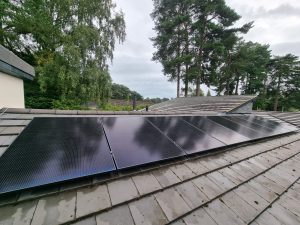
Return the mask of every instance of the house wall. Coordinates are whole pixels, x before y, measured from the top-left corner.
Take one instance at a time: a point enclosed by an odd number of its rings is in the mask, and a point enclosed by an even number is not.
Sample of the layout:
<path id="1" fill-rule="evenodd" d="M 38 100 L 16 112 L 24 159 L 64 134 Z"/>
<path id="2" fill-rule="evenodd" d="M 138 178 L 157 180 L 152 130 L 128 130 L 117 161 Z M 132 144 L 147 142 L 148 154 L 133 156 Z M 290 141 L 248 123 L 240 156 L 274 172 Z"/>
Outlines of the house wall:
<path id="1" fill-rule="evenodd" d="M 24 97 L 24 87 L 23 80 L 10 75 L 8 75 L 2 72 L 0 72 L 0 109 L 4 107 L 13 108 L 25 108 Z"/>

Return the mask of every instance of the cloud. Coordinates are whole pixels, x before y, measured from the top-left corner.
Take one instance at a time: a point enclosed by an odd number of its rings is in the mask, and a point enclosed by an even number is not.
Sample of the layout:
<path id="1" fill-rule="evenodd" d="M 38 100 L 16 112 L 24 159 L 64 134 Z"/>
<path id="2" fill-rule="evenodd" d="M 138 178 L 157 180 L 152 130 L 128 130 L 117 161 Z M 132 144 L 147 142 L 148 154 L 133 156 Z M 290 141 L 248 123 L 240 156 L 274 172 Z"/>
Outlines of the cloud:
<path id="1" fill-rule="evenodd" d="M 266 12 L 267 15 L 275 16 L 279 16 L 283 17 L 288 16 L 293 16 L 300 17 L 300 7 L 294 7 L 288 4 L 283 4 L 279 6 Z"/>
<path id="2" fill-rule="evenodd" d="M 275 55 L 285 55 L 289 53 L 291 53 L 295 55 L 300 56 L 300 41 L 298 42 L 291 42 L 281 43 L 273 45 L 271 45 L 272 53 Z"/>

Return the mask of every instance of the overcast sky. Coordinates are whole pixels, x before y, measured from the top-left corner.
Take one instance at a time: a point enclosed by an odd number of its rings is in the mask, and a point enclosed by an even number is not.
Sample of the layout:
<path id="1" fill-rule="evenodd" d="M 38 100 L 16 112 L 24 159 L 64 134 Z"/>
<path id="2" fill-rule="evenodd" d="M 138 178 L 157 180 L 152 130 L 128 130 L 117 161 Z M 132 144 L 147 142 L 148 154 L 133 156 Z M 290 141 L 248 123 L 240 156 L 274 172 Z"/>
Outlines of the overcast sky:
<path id="1" fill-rule="evenodd" d="M 125 15 L 126 29 L 126 39 L 124 43 L 116 46 L 113 63 L 110 68 L 112 78 L 115 83 L 123 84 L 140 93 L 145 97 L 166 97 L 170 98 L 176 96 L 176 83 L 168 82 L 166 77 L 163 76 L 161 65 L 151 60 L 154 49 L 150 38 L 155 36 L 153 29 L 154 25 L 150 15 L 153 9 L 152 0 L 115 0 L 118 8 L 122 9 Z M 300 0 L 226 0 L 227 4 L 234 9 L 242 16 L 238 24 L 243 24 L 251 21 L 255 21 L 254 26 L 244 37 L 247 41 L 259 42 L 263 44 L 269 44 L 273 54 L 280 55 L 291 53 L 300 56 Z M 202 87 L 206 93 L 207 87 Z"/>

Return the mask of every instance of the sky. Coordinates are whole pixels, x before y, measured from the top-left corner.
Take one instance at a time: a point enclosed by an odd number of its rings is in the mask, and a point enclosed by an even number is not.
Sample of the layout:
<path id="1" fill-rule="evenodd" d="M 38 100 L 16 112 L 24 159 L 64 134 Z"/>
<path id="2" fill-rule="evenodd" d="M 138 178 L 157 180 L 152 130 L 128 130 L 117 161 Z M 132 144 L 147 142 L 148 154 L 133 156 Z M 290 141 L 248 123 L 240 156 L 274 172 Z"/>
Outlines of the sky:
<path id="1" fill-rule="evenodd" d="M 164 98 L 162 97 L 172 98 L 176 97 L 176 82 L 168 82 L 168 78 L 163 75 L 161 64 L 151 60 L 153 53 L 155 49 L 150 38 L 155 37 L 154 24 L 150 16 L 153 9 L 152 0 L 114 0 L 117 5 L 117 8 L 122 10 L 125 16 L 126 30 L 126 40 L 121 44 L 117 44 L 115 49 L 113 62 L 110 66 L 110 72 L 113 82 L 125 85 L 131 89 L 137 91 L 145 97 L 153 98 L 157 97 Z M 237 23 L 237 26 L 254 20 L 254 26 L 244 37 L 246 41 L 258 42 L 264 44 L 269 44 L 273 55 L 282 55 L 290 53 L 300 56 L 300 0 L 226 0 L 226 3 L 238 13 L 242 17 Z M 202 90 L 206 93 L 208 87 L 202 86 Z"/>

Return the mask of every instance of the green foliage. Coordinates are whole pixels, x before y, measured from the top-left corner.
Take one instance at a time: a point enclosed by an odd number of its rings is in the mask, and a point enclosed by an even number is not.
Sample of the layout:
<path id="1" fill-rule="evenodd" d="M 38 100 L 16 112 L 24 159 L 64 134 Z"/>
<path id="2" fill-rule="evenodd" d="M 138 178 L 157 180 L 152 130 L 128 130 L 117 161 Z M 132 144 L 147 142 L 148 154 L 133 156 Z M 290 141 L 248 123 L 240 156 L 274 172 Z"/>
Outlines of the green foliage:
<path id="1" fill-rule="evenodd" d="M 99 103 L 107 101 L 110 95 L 111 85 L 111 79 L 108 70 L 108 60 L 112 60 L 116 40 L 123 41 L 125 37 L 125 24 L 122 12 L 116 12 L 114 3 L 110 0 L 97 1 L 97 0 L 84 1 L 70 0 L 54 0 L 50 1 L 42 0 L 30 0 L 20 1 L 5 0 L 0 6 L 0 43 L 36 67 L 37 77 L 36 77 L 42 93 L 48 97 L 53 97 L 55 107 L 64 105 L 69 108 L 73 103 L 75 108 L 79 105 L 92 101 Z M 33 105 L 33 99 L 27 99 L 29 105 Z M 33 97 L 26 94 L 26 97 Z"/>
<path id="2" fill-rule="evenodd" d="M 258 94 L 264 91 L 265 87 L 264 83 L 266 82 L 267 76 L 267 66 L 269 62 L 270 58 L 270 51 L 268 45 L 262 45 L 258 43 L 246 42 L 239 40 L 234 44 L 225 56 L 225 62 L 220 68 L 220 73 L 216 78 L 213 83 L 216 87 L 216 90 L 219 95 L 223 92 L 228 95 L 237 94 L 240 88 L 243 94 L 247 94 L 252 95 Z"/>
<path id="3" fill-rule="evenodd" d="M 137 96 L 136 97 L 136 100 L 143 100 L 143 99 L 142 95 L 136 92 L 137 91 L 132 91 L 127 87 L 123 85 L 119 84 L 112 84 L 112 91 L 111 98 L 113 99 L 117 99 L 128 100 L 128 101 L 132 99 L 133 95 Z"/>
<path id="4" fill-rule="evenodd" d="M 80 101 L 69 99 L 65 99 L 61 100 L 53 100 L 52 105 L 53 103 L 53 108 L 55 109 L 72 110 L 78 110 L 87 109 L 87 107 L 84 107 L 82 106 Z"/>
<path id="5" fill-rule="evenodd" d="M 211 96 L 211 93 L 209 89 L 208 90 L 206 96 Z"/>
<path id="6" fill-rule="evenodd" d="M 288 54 L 284 56 L 276 56 L 270 61 L 269 66 L 269 71 L 270 81 L 268 85 L 268 89 L 267 94 L 271 98 L 273 98 L 273 110 L 277 111 L 276 110 L 280 108 L 283 109 L 295 108 L 300 109 L 300 62 L 298 57 L 291 54 Z"/>
<path id="7" fill-rule="evenodd" d="M 106 104 L 102 104 L 100 108 L 102 109 L 100 110 L 109 111 L 132 111 L 133 109 L 132 105 L 131 104 L 125 105 L 119 105 L 108 103 L 104 103 Z M 144 109 L 147 106 L 145 105 L 137 105 L 136 108 L 136 110 Z"/>

